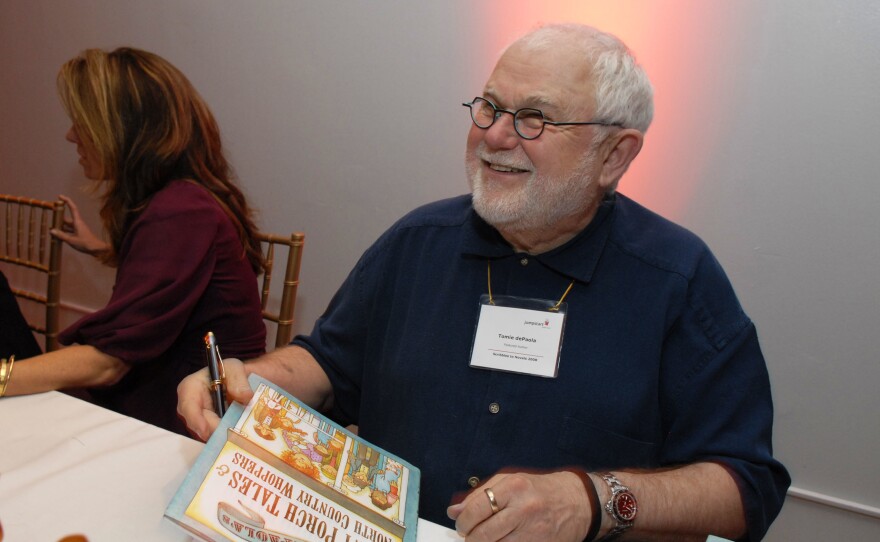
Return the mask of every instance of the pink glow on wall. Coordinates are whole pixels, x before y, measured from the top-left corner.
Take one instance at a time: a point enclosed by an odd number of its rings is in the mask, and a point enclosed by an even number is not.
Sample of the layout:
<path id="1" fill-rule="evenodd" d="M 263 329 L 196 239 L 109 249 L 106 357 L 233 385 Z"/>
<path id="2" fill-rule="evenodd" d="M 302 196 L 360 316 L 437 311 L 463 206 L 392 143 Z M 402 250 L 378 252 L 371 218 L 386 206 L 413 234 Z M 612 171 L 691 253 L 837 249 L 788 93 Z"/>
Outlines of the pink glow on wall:
<path id="1" fill-rule="evenodd" d="M 655 89 L 655 114 L 642 151 L 622 180 L 620 186 L 621 191 L 672 219 L 678 219 L 694 201 L 699 184 L 705 180 L 706 168 L 714 153 L 723 152 L 723 130 L 725 119 L 733 117 L 725 93 L 725 77 L 729 71 L 719 68 L 731 62 L 737 63 L 736 36 L 749 7 L 737 3 L 672 1 L 656 2 L 619 0 L 614 2 L 564 1 L 494 0 L 486 3 L 484 16 L 489 20 L 479 45 L 485 52 L 474 69 L 482 72 L 482 82 L 487 77 L 500 51 L 514 39 L 541 24 L 559 22 L 574 22 L 588 24 L 618 36 L 629 46 L 650 77 Z"/>

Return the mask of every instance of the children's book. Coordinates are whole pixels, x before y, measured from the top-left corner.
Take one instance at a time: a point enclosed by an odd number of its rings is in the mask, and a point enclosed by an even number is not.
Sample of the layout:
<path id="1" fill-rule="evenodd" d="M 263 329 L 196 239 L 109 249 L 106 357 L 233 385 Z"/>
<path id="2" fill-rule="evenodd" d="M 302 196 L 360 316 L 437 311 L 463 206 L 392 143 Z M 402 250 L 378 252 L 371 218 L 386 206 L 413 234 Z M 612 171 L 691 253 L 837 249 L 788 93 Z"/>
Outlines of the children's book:
<path id="1" fill-rule="evenodd" d="M 252 374 L 248 380 L 256 392 L 248 406 L 231 405 L 165 511 L 165 516 L 199 538 L 207 541 L 344 542 L 416 542 L 420 471 L 404 460 L 360 438 L 264 379 Z"/>

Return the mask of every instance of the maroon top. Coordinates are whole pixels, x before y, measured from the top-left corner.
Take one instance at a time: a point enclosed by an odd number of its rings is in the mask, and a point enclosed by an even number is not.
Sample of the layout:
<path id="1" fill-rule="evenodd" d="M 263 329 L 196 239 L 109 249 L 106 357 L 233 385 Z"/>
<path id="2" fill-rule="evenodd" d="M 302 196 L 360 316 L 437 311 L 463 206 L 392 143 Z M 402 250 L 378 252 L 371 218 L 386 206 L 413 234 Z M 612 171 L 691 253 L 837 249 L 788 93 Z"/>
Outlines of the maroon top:
<path id="1" fill-rule="evenodd" d="M 106 307 L 83 318 L 62 332 L 59 338 L 62 344 L 80 343 L 90 345 L 129 364 L 132 368 L 119 383 L 105 388 L 90 390 L 97 403 L 119 412 L 185 435 L 185 427 L 176 414 L 176 386 L 185 376 L 205 366 L 204 337 L 208 330 L 216 334 L 222 357 L 250 358 L 264 353 L 266 330 L 262 319 L 257 281 L 232 222 L 205 188 L 177 179 L 155 194 L 145 210 L 133 222 L 122 243 L 118 257 L 119 264 L 112 296 Z"/>

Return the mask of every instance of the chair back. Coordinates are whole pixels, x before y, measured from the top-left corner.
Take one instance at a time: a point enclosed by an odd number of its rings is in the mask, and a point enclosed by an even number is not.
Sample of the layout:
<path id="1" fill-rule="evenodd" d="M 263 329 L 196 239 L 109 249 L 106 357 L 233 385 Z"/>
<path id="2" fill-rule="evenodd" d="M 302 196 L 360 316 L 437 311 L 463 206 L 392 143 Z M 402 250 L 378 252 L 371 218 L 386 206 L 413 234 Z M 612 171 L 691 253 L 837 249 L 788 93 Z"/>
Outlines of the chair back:
<path id="1" fill-rule="evenodd" d="M 26 315 L 31 330 L 44 336 L 46 352 L 58 349 L 61 269 L 61 254 L 63 243 L 48 232 L 53 228 L 61 228 L 63 221 L 64 205 L 62 201 L 44 201 L 16 196 L 0 194 L 0 227 L 4 231 L 0 237 L 0 261 L 45 275 L 45 287 L 10 288 L 18 300 L 26 300 L 45 307 L 45 315 L 41 323 Z"/>
<path id="2" fill-rule="evenodd" d="M 257 236 L 261 243 L 268 268 L 262 277 L 261 294 L 262 315 L 265 320 L 273 322 L 278 325 L 275 340 L 275 347 L 285 346 L 291 341 L 293 330 L 293 319 L 296 300 L 304 241 L 304 234 L 297 232 L 284 236 L 258 232 Z M 275 311 L 269 309 L 270 290 L 273 277 L 276 270 L 276 261 L 286 262 L 283 267 L 284 271 L 279 310 Z M 286 249 L 286 260 L 281 259 L 285 256 Z"/>

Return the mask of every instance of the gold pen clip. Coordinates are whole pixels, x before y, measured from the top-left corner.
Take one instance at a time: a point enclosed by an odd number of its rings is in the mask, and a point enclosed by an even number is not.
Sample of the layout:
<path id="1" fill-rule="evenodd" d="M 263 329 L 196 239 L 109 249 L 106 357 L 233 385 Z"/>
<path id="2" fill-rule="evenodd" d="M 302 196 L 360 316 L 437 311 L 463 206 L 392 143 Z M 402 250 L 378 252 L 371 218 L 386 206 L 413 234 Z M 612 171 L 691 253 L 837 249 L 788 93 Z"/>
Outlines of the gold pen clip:
<path id="1" fill-rule="evenodd" d="M 209 369 L 213 374 L 216 366 L 216 374 L 211 375 L 210 387 L 212 391 L 223 385 L 225 378 L 225 370 L 222 359 L 219 352 L 214 334 L 209 331 L 204 338 L 208 355 L 209 365 Z"/>

